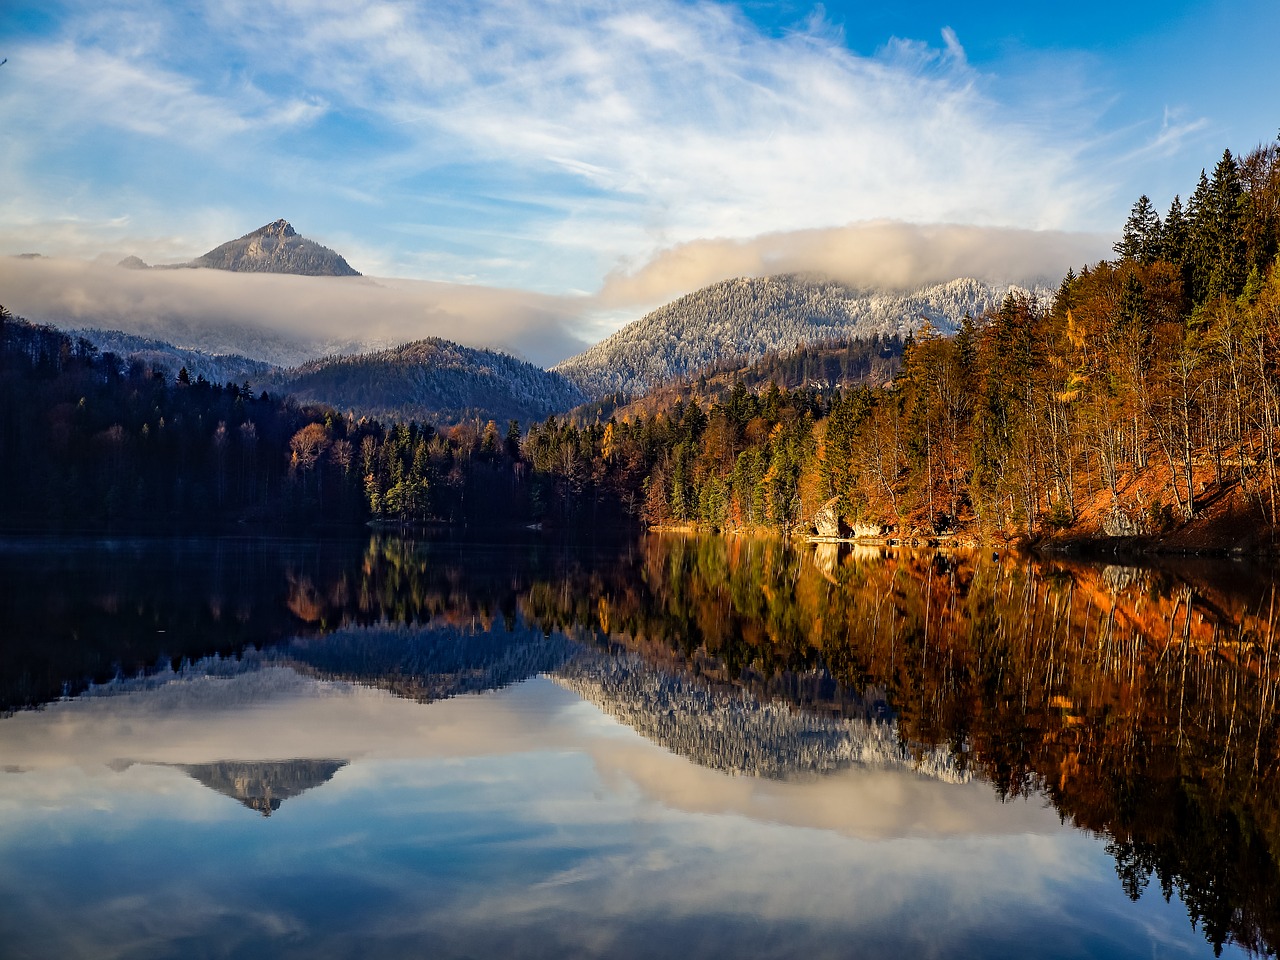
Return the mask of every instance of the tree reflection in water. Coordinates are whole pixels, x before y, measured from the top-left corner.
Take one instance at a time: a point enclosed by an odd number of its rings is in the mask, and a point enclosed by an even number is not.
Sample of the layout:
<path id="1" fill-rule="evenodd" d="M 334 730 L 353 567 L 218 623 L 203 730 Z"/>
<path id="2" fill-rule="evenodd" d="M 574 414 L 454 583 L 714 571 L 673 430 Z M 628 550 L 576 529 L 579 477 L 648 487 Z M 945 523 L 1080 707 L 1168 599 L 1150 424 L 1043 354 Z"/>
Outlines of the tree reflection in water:
<path id="1" fill-rule="evenodd" d="M 396 694 L 424 700 L 511 683 L 543 671 L 600 696 L 602 669 L 584 669 L 580 651 L 615 660 L 614 699 L 655 670 L 676 678 L 673 690 L 691 702 L 721 694 L 802 713 L 812 721 L 792 729 L 796 744 L 824 737 L 851 756 L 847 725 L 891 721 L 899 753 L 949 758 L 948 776 L 981 776 L 1004 798 L 1042 794 L 1075 826 L 1106 836 L 1124 890 L 1135 899 L 1154 882 L 1167 898 L 1176 891 L 1215 948 L 1230 940 L 1261 953 L 1280 943 L 1280 827 L 1275 580 L 1272 572 L 1225 561 L 1139 566 L 820 545 L 796 550 L 778 541 L 654 536 L 620 548 L 590 550 L 538 541 L 486 546 L 377 536 L 362 544 L 275 547 L 186 544 L 120 549 L 58 553 L 52 572 L 20 551 L 0 553 L 8 590 L 0 608 L 8 709 L 34 705 L 123 673 L 195 657 L 278 644 L 265 654 L 315 674 L 375 684 Z M 782 777 L 798 767 L 753 759 L 744 769 Z M 654 723 L 646 734 L 673 745 L 683 734 L 669 724 Z"/>
<path id="2" fill-rule="evenodd" d="M 895 717 L 902 744 L 921 752 L 943 745 L 1006 798 L 1041 792 L 1074 825 L 1106 836 L 1125 892 L 1136 899 L 1154 878 L 1166 898 L 1176 891 L 1215 948 L 1230 940 L 1257 952 L 1271 952 L 1280 934 L 1280 805 L 1277 801 L 1277 674 L 1275 582 L 1269 573 L 1222 561 L 1144 567 L 881 549 L 792 549 L 777 541 L 653 536 L 609 566 L 569 562 L 506 582 L 510 589 L 467 591 L 466 564 L 439 563 L 431 550 L 396 540 L 374 541 L 365 558 L 358 616 L 491 617 L 514 606 L 525 623 L 637 653 L 654 663 L 828 716 Z"/>

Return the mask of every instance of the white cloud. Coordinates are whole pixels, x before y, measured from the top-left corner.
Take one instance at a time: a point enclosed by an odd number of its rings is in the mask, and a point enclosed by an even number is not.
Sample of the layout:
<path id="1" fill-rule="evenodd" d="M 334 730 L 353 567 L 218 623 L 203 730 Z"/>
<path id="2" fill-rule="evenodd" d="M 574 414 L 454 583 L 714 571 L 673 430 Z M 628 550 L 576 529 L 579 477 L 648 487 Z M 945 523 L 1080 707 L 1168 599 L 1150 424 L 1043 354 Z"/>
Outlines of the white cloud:
<path id="1" fill-rule="evenodd" d="M 3 111 L 24 117 L 27 138 L 52 138 L 93 124 L 192 146 L 217 146 L 250 130 L 273 129 L 309 122 L 325 111 L 323 102 L 293 98 L 275 100 L 250 87 L 241 87 L 235 99 L 203 92 L 197 79 L 110 51 L 65 41 L 24 47 L 15 75 L 19 78 L 4 97 Z"/>
<path id="2" fill-rule="evenodd" d="M 62 38 L 23 48 L 24 80 L 0 101 L 0 120 L 31 130 L 35 143 L 11 153 L 8 171 L 19 193 L 36 198 L 20 211 L 30 223 L 75 213 L 94 223 L 129 213 L 139 230 L 165 236 L 206 187 L 261 170 L 262 192 L 330 206 L 329 227 L 346 220 L 353 235 L 384 229 L 382 263 L 406 274 L 423 261 L 416 247 L 456 243 L 453 259 L 497 248 L 479 277 L 484 282 L 552 290 L 591 289 L 612 267 L 708 237 L 740 238 L 824 228 L 872 218 L 1069 230 L 1093 224 L 1108 191 L 1083 188 L 1077 133 L 1091 120 L 1064 84 L 1053 112 L 1007 111 L 1001 81 L 972 69 L 953 30 L 943 31 L 940 46 L 894 41 L 873 57 L 859 56 L 821 17 L 781 37 L 763 34 L 730 4 L 593 0 L 570 4 L 539 0 L 411 4 L 364 0 L 234 0 L 178 10 L 147 0 L 112 8 L 110 21 L 87 5 Z M 41 159 L 58 139 L 75 144 L 82 123 L 110 125 L 155 165 L 172 149 L 177 210 L 152 201 L 142 174 L 84 171 L 86 183 L 71 198 L 42 172 Z M 398 224 L 424 223 L 428 236 L 416 240 L 386 221 L 390 211 Z M 38 237 L 22 248 L 71 254 Z M 121 145 L 98 141 L 92 145 L 113 162 Z M 204 235 L 198 249 L 227 238 Z"/>
<path id="3" fill-rule="evenodd" d="M 0 302 L 26 318 L 63 325 L 120 329 L 214 352 L 238 352 L 286 364 L 326 352 L 386 346 L 430 336 L 504 350 L 546 366 L 564 359 L 654 307 L 694 289 L 730 277 L 813 271 L 855 286 L 908 289 L 961 276 L 1004 282 L 1056 284 L 1068 267 L 1095 261 L 1109 252 L 1110 238 L 1097 235 L 954 225 L 921 225 L 879 221 L 833 228 L 774 233 L 743 239 L 698 240 L 670 247 L 609 274 L 599 289 L 589 294 L 557 296 L 476 284 L 377 278 L 320 278 L 187 269 L 136 271 L 114 266 L 119 255 L 90 262 L 63 259 L 0 257 Z M 75 223 L 60 226 L 67 243 L 86 244 Z"/>
<path id="4" fill-rule="evenodd" d="M 946 48 L 947 54 L 960 63 L 966 62 L 966 56 L 964 50 L 954 29 L 948 26 L 942 29 L 942 35 Z"/>
<path id="5" fill-rule="evenodd" d="M 105 263 L 0 257 L 0 302 L 19 316 L 69 327 L 88 326 L 153 336 L 185 346 L 221 353 L 240 353 L 288 364 L 331 351 L 394 345 L 432 335 L 469 345 L 499 349 L 548 365 L 587 346 L 573 331 L 586 305 L 582 300 L 471 285 L 363 278 L 321 278 L 190 269 L 135 271 Z"/>
<path id="6" fill-rule="evenodd" d="M 493 3 L 464 9 L 440 4 L 381 17 L 381 4 L 358 5 L 339 12 L 294 5 L 283 54 L 340 76 L 333 100 L 388 120 L 413 120 L 416 137 L 406 152 L 432 162 L 440 136 L 455 150 L 479 163 L 576 181 L 585 194 L 562 190 L 550 198 L 563 210 L 549 230 L 553 243 L 589 250 L 601 230 L 617 231 L 618 204 L 626 217 L 614 250 L 629 254 L 709 236 L 747 236 L 879 218 L 1065 229 L 1087 222 L 1101 197 L 1080 190 L 1070 132 L 1013 119 L 984 93 L 985 79 L 968 67 L 954 32 L 944 32 L 944 51 L 913 43 L 894 43 L 880 58 L 860 58 L 820 32 L 766 38 L 724 5 L 657 3 L 638 13 L 621 3 Z"/>
<path id="7" fill-rule="evenodd" d="M 636 267 L 615 269 L 606 279 L 598 298 L 603 307 L 659 303 L 724 278 L 798 272 L 818 272 L 854 286 L 905 290 L 958 277 L 974 277 L 995 283 L 1056 284 L 1069 267 L 1091 263 L 1110 254 L 1110 237 L 1096 234 L 943 224 L 910 224 L 892 221 L 874 221 L 829 228 L 766 234 L 750 238 L 697 240 L 662 250 Z"/>

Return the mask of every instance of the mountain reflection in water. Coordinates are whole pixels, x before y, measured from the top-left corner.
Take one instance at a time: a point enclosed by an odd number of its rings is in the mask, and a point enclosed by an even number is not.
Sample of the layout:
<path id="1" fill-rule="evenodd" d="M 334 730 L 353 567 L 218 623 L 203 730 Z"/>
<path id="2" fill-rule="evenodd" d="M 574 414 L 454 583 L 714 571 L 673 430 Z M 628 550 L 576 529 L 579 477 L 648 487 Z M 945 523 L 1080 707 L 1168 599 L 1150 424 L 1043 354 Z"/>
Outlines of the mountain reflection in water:
<path id="1" fill-rule="evenodd" d="M 1166 898 L 1176 893 L 1209 943 L 1268 953 L 1280 940 L 1280 791 L 1276 713 L 1275 586 L 1271 573 L 1221 561 L 1144 567 L 848 548 L 792 549 L 773 541 L 650 536 L 637 546 L 595 553 L 540 544 L 484 548 L 378 537 L 356 549 L 230 548 L 200 577 L 150 590 L 114 565 L 104 584 L 63 556 L 77 590 L 12 592 L 4 600 L 5 661 L 25 668 L 8 672 L 3 692 L 12 708 L 48 699 L 50 689 L 103 697 L 207 677 L 286 669 L 326 682 L 373 687 L 410 700 L 431 702 L 546 675 L 654 742 L 711 770 L 783 779 L 818 776 L 853 766 L 911 768 L 941 781 L 987 780 L 1001 797 L 1045 796 L 1069 823 L 1105 837 L 1124 892 L 1136 899 L 1153 880 Z M 257 809 L 329 781 L 343 760 L 225 760 L 179 764 L 194 778 Z M 31 564 L 9 563 L 22 550 L 0 556 L 18 580 Z M 35 650 L 52 633 L 60 658 Z"/>
<path id="2" fill-rule="evenodd" d="M 293 759 L 281 761 L 218 761 L 207 763 L 174 765 L 205 786 L 240 802 L 250 809 L 258 811 L 265 817 L 278 810 L 284 801 L 328 782 L 348 761 L 342 760 Z M 128 761 L 112 765 L 119 771 L 131 765 Z"/>

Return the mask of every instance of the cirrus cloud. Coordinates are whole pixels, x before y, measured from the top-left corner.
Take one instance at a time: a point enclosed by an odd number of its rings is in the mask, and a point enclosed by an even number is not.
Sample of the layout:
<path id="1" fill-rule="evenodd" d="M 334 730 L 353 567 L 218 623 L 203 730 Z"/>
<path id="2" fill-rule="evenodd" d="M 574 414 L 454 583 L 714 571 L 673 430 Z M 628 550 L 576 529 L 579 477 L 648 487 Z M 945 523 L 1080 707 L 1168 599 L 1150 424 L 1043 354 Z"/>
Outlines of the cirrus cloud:
<path id="1" fill-rule="evenodd" d="M 872 55 L 858 54 L 819 16 L 778 35 L 763 31 L 730 4 L 708 2 L 588 0 L 570 5 L 543 0 L 410 4 L 373 0 L 229 0 L 171 7 L 156 0 L 119 0 L 106 6 L 72 0 L 53 31 L 18 43 L 0 91 L 0 121 L 26 135 L 0 150 L 0 168 L 16 188 L 0 206 L 4 221 L 27 231 L 21 250 L 70 255 L 40 224 L 74 221 L 87 236 L 118 237 L 123 219 L 131 236 L 165 238 L 181 232 L 197 250 L 227 239 L 214 224 L 262 222 L 264 209 L 330 237 L 351 238 L 367 272 L 563 292 L 595 290 L 604 275 L 695 240 L 793 234 L 880 219 L 1052 230 L 1093 229 L 1106 214 L 1111 192 L 1084 168 L 1098 109 L 1082 81 L 1066 72 L 1032 110 L 1018 108 L 1017 82 L 975 69 L 953 30 L 931 43 L 893 39 Z"/>

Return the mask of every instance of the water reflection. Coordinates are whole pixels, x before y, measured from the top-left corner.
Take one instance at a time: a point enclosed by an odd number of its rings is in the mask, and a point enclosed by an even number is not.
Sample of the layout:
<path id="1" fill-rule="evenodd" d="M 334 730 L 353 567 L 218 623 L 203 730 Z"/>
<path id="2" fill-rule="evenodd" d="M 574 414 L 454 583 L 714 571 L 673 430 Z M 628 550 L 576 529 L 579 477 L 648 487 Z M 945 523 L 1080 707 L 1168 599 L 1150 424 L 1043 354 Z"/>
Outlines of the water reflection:
<path id="1" fill-rule="evenodd" d="M 1126 955 L 1141 954 L 1142 923 L 1169 926 L 1183 946 L 1197 939 L 1175 904 L 1149 903 L 1133 917 L 1106 918 L 1098 909 L 1115 880 L 1097 883 L 1097 845 L 1038 804 L 999 805 L 984 784 L 944 784 L 898 768 L 843 771 L 806 783 L 727 776 L 692 764 L 644 741 L 547 679 L 424 705 L 370 687 L 309 679 L 287 683 L 284 668 L 264 668 L 207 682 L 193 675 L 127 693 L 69 701 L 11 718 L 5 745 L 23 756 L 29 772 L 0 780 L 7 813 L 0 827 L 0 931 L 13 955 L 448 956 L 846 956 L 865 944 L 895 953 L 964 956 L 1014 952 L 1039 922 L 1071 929 L 1059 956 L 1083 955 L 1082 942 Z M 168 765 L 138 763 L 116 772 L 98 759 L 124 746 L 143 756 L 286 756 L 326 748 L 353 759 L 327 782 L 288 801 L 268 822 Z M 173 688 L 225 687 L 225 706 L 210 693 L 181 702 Z M 1087 928 L 1058 916 L 1064 895 L 1090 920 Z"/>
<path id="2" fill-rule="evenodd" d="M 308 790 L 326 783 L 348 762 L 343 760 L 291 759 L 282 761 L 217 761 L 208 763 L 172 765 L 208 788 L 236 800 L 266 817 L 279 810 L 283 801 L 295 797 Z M 133 761 L 120 761 L 109 766 L 121 772 L 133 765 Z"/>
<path id="3" fill-rule="evenodd" d="M 666 809 L 830 830 L 859 840 L 1016 834 L 1052 837 L 1051 866 L 1078 888 L 1081 851 L 1056 831 L 1057 817 L 1102 837 L 1117 874 L 1108 885 L 1137 899 L 1150 884 L 1189 916 L 1209 943 L 1267 951 L 1278 933 L 1274 610 L 1271 572 L 1211 563 L 1142 568 L 971 556 L 833 549 L 795 551 L 775 542 L 654 537 L 627 549 L 595 552 L 538 543 L 484 547 L 383 538 L 353 544 L 86 545 L 55 557 L 55 588 L 39 588 L 39 548 L 9 545 L 0 562 L 26 588 L 5 595 L 4 626 L 7 702 L 17 707 L 67 691 L 86 695 L 0 722 L 0 748 L 9 769 L 98 769 L 119 756 L 112 776 L 174 771 L 265 814 L 351 790 L 370 769 L 410 757 L 462 762 L 526 752 L 589 792 L 618 783 Z M 959 923 L 949 953 L 960 955 L 973 926 Z M 1126 922 L 1136 922 L 1160 900 L 1146 895 Z M 586 779 L 565 756 L 589 757 L 594 773 Z M 67 747 L 68 731 L 80 731 L 86 753 Z M 485 690 L 505 692 L 497 699 L 460 697 Z"/>

